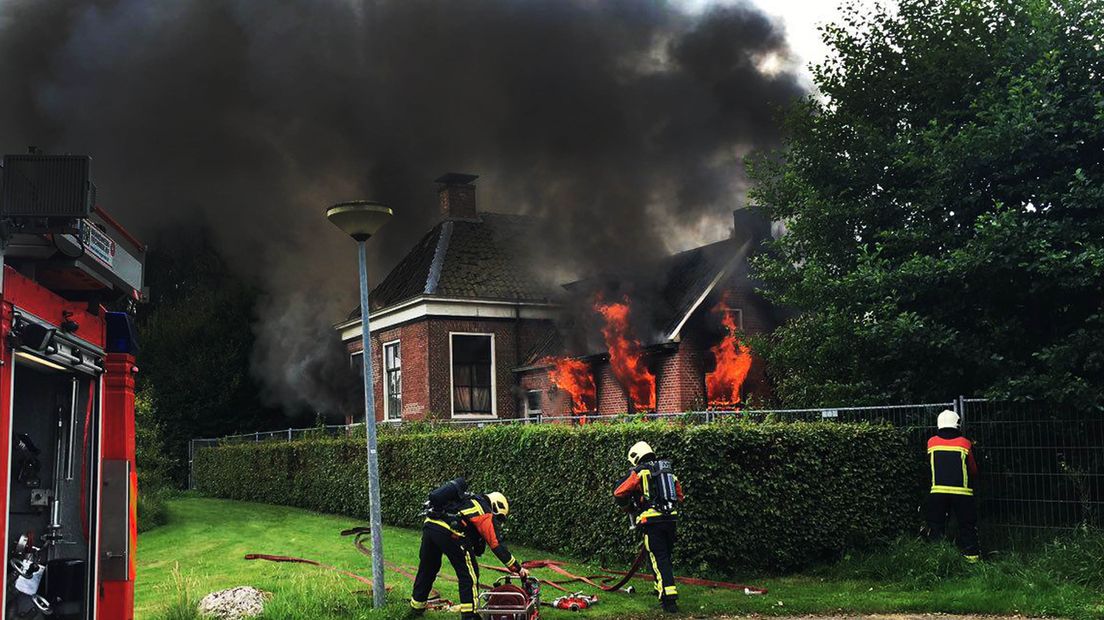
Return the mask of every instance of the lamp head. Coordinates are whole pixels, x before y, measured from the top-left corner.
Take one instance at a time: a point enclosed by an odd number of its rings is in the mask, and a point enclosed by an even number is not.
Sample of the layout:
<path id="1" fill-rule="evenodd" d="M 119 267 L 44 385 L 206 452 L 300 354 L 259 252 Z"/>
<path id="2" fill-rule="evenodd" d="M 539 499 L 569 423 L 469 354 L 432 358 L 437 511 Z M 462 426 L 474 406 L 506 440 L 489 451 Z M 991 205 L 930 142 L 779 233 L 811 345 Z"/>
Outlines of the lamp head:
<path id="1" fill-rule="evenodd" d="M 392 214 L 392 210 L 384 205 L 373 201 L 350 201 L 336 204 L 327 210 L 326 216 L 333 224 L 358 241 L 365 241 L 377 232 L 388 220 Z"/>

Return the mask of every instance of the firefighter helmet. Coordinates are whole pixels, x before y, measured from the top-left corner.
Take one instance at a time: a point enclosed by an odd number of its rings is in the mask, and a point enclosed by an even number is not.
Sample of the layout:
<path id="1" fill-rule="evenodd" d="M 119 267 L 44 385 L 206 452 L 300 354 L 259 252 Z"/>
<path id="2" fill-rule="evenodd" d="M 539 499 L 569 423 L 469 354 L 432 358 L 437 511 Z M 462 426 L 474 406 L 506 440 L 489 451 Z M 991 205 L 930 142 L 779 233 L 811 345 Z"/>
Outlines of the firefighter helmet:
<path id="1" fill-rule="evenodd" d="M 951 410 L 944 410 L 938 415 L 937 424 L 938 429 L 951 428 L 958 428 L 960 419 L 958 414 Z"/>
<path id="2" fill-rule="evenodd" d="M 639 441 L 630 448 L 628 455 L 628 459 L 631 465 L 635 468 L 646 456 L 654 456 L 654 452 L 650 445 L 643 441 Z"/>
<path id="3" fill-rule="evenodd" d="M 493 514 L 504 517 L 508 516 L 509 510 L 509 504 L 507 499 L 501 492 L 492 492 L 487 494 L 487 498 L 491 505 Z"/>

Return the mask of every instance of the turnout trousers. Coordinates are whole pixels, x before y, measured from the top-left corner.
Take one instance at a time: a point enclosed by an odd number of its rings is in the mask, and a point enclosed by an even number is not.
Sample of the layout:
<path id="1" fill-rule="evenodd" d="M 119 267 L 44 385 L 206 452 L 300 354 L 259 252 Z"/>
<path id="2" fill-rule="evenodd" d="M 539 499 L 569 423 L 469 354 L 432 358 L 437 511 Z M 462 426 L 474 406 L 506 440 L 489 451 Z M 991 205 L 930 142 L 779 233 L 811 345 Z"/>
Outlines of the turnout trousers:
<path id="1" fill-rule="evenodd" d="M 458 582 L 461 618 L 465 620 L 479 618 L 475 613 L 475 604 L 478 597 L 477 587 L 479 575 L 478 560 L 459 538 L 439 527 L 427 523 L 423 528 L 419 557 L 419 565 L 414 583 L 410 606 L 417 611 L 425 609 L 434 582 L 442 566 L 442 556 L 447 557 L 455 571 Z"/>
<path id="2" fill-rule="evenodd" d="M 649 563 L 655 576 L 655 587 L 660 601 L 675 601 L 678 596 L 673 570 L 673 554 L 676 541 L 676 520 L 661 520 L 644 523 L 639 526 L 643 532 L 645 549 Z"/>
<path id="3" fill-rule="evenodd" d="M 974 495 L 942 493 L 930 493 L 925 510 L 926 514 L 927 532 L 929 540 L 938 541 L 944 537 L 949 515 L 953 513 L 956 519 L 958 527 L 957 544 L 968 560 L 978 560 L 979 548 L 977 525 L 977 513 Z"/>

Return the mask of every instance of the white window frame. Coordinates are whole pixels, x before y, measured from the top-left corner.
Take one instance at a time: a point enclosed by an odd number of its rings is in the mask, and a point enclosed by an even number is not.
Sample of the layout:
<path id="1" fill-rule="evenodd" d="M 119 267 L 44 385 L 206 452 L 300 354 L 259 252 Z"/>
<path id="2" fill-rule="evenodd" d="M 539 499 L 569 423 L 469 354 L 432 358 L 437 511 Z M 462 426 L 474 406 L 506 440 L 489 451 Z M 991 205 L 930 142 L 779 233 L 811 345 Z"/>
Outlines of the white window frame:
<path id="1" fill-rule="evenodd" d="M 402 353 L 400 339 L 396 339 L 391 341 L 381 343 L 381 360 L 382 370 L 381 381 L 383 385 L 383 394 L 384 420 L 402 420 L 402 411 L 397 412 L 397 415 L 393 416 L 390 410 L 390 395 L 388 375 L 387 358 L 387 347 L 391 345 L 399 345 L 400 365 Z M 401 401 L 402 396 L 401 390 L 399 396 Z"/>
<path id="2" fill-rule="evenodd" d="M 482 332 L 457 332 L 449 331 L 448 335 L 449 351 L 449 375 L 450 417 L 457 419 L 486 419 L 497 418 L 497 396 L 496 373 L 495 334 Z M 453 372 L 454 365 L 453 358 L 453 339 L 455 335 L 466 336 L 485 336 L 490 338 L 491 344 L 491 414 L 457 414 L 455 410 L 455 390 Z"/>

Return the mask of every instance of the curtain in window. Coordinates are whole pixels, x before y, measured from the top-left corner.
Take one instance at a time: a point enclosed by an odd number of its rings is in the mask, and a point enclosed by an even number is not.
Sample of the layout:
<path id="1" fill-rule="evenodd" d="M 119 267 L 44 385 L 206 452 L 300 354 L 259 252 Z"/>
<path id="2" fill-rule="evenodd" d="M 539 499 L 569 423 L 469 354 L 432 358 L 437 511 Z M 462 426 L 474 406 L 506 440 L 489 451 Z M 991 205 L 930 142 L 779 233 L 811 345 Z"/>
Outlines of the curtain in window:
<path id="1" fill-rule="evenodd" d="M 453 335 L 452 347 L 453 367 L 453 396 L 454 412 L 458 414 L 483 414 L 488 415 L 493 412 L 493 395 L 491 387 L 491 337 L 482 335 Z"/>

